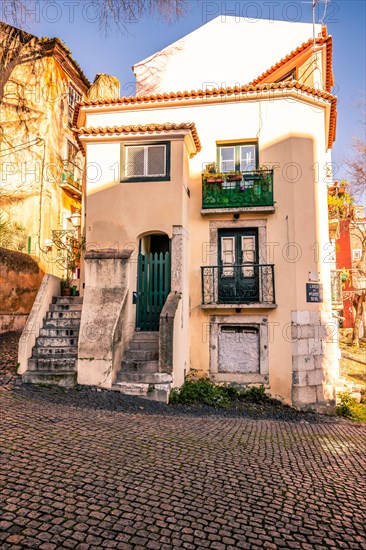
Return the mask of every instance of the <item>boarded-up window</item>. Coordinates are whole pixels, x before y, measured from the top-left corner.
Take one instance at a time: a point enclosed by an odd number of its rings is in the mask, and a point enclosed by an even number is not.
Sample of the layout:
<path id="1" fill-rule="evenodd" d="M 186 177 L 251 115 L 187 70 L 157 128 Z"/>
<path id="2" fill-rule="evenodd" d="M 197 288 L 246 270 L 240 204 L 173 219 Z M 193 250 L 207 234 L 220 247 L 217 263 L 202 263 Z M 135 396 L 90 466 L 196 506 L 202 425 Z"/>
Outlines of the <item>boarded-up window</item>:
<path id="1" fill-rule="evenodd" d="M 255 326 L 241 325 L 219 325 L 218 360 L 218 373 L 239 373 L 243 374 L 260 372 L 259 331 L 259 327 Z"/>

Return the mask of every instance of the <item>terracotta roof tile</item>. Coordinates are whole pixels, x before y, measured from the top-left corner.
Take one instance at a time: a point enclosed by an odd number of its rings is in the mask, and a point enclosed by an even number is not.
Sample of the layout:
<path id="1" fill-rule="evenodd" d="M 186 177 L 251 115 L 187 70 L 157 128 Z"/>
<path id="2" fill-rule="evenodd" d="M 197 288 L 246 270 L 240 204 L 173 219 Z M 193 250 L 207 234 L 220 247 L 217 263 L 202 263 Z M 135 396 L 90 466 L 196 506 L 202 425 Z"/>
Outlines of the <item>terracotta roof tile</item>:
<path id="1" fill-rule="evenodd" d="M 312 37 L 279 61 L 263 73 L 249 84 L 254 85 L 261 83 L 265 79 L 298 55 L 307 49 L 311 49 L 314 41 Z M 327 49 L 326 56 L 326 91 L 330 92 L 330 89 L 333 84 L 332 65 L 332 37 L 326 34 L 326 30 L 323 28 L 323 33 L 325 30 L 325 35 L 324 35 L 315 39 L 316 44 L 326 44 Z"/>
<path id="2" fill-rule="evenodd" d="M 85 128 L 87 127 L 75 128 L 73 129 L 77 136 L 78 141 L 79 136 L 84 135 L 100 135 L 123 134 L 158 132 L 165 132 L 173 130 L 179 130 L 186 129 L 191 131 L 192 137 L 198 153 L 201 149 L 201 143 L 196 128 L 195 123 L 182 123 L 178 124 L 174 123 L 152 123 L 145 125 L 133 125 L 106 127 L 93 127 Z"/>
<path id="3" fill-rule="evenodd" d="M 330 125 L 331 129 L 328 143 L 330 148 L 335 138 L 336 110 L 336 97 L 329 92 L 325 90 L 316 89 L 297 81 L 285 81 L 287 82 L 253 84 L 215 89 L 184 91 L 138 96 L 124 97 L 113 99 L 86 100 L 76 105 L 73 124 L 76 128 L 79 111 L 81 107 L 85 107 L 117 105 L 135 105 L 137 106 L 149 103 L 158 104 L 187 101 L 194 99 L 203 99 L 228 96 L 235 96 L 264 91 L 265 92 L 273 90 L 298 90 L 311 96 L 321 98 L 331 102 L 332 106 L 331 111 L 331 121 Z"/>

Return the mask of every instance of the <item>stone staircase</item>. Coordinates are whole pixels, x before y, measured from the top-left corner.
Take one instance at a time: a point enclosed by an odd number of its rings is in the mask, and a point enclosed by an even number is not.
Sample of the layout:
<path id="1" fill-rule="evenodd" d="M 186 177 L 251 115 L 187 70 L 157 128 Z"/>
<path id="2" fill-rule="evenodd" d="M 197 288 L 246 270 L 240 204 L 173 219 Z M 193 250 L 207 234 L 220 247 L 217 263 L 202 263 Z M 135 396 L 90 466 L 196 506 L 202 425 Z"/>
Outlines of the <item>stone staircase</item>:
<path id="1" fill-rule="evenodd" d="M 28 369 L 23 375 L 23 382 L 38 384 L 52 384 L 70 388 L 76 384 L 77 374 L 77 364 L 78 342 L 83 297 L 54 297 L 44 320 L 43 328 L 41 328 L 32 351 L 32 356 L 28 361 Z"/>
<path id="2" fill-rule="evenodd" d="M 111 388 L 124 394 L 132 395 L 156 401 L 167 403 L 171 387 L 172 378 L 171 374 L 159 372 L 159 332 L 142 332 L 135 332 L 126 350 L 122 359 L 121 368 L 113 385 Z"/>

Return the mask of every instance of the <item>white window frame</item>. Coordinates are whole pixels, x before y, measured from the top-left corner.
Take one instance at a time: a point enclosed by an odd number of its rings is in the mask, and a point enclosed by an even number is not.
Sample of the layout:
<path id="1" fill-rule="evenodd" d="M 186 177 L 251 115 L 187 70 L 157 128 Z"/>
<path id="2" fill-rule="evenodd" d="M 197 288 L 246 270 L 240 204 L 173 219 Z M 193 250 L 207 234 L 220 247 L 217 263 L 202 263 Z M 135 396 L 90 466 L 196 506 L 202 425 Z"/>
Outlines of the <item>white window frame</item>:
<path id="1" fill-rule="evenodd" d="M 362 249 L 353 249 L 352 252 L 352 260 L 355 261 L 360 261 L 362 256 Z"/>
<path id="2" fill-rule="evenodd" d="M 171 149 L 170 141 L 160 141 L 158 142 L 138 142 L 130 143 L 126 142 L 121 145 L 121 181 L 170 181 L 170 147 Z M 161 174 L 156 174 L 148 175 L 148 150 L 157 146 L 164 147 L 164 162 L 165 172 Z M 129 157 L 129 151 L 133 148 L 142 148 L 144 152 L 144 165 L 143 174 L 138 174 L 128 175 Z"/>
<path id="3" fill-rule="evenodd" d="M 238 171 L 252 171 L 257 169 L 258 165 L 258 144 L 255 142 L 250 142 L 246 143 L 230 143 L 224 144 L 217 143 L 217 161 L 220 173 L 225 173 L 233 170 Z M 246 162 L 242 158 L 242 151 L 252 147 L 254 155 L 253 164 L 253 168 L 249 169 L 245 166 Z M 233 149 L 233 157 L 232 161 L 222 159 L 221 151 L 225 149 Z M 224 169 L 223 164 L 226 162 L 233 162 L 234 165 L 232 169 Z"/>
<path id="4" fill-rule="evenodd" d="M 126 152 L 125 175 L 126 178 L 131 177 L 162 177 L 166 176 L 166 148 L 164 144 L 159 145 L 136 145 L 126 146 Z M 160 173 L 148 174 L 148 156 L 149 150 L 156 147 L 163 147 L 164 155 L 163 163 L 165 168 L 164 173 Z M 127 174 L 129 163 L 129 152 L 133 149 L 137 149 L 135 148 L 143 149 L 144 157 L 144 165 L 142 174 L 137 174 L 129 175 Z"/>

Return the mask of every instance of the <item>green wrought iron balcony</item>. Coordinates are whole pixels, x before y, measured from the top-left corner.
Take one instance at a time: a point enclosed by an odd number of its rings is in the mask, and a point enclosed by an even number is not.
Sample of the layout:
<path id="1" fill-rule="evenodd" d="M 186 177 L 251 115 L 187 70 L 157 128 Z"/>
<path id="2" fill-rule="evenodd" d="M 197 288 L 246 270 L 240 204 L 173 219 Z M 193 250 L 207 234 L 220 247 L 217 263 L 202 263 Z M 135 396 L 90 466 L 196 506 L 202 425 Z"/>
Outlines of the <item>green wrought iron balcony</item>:
<path id="1" fill-rule="evenodd" d="M 273 182 L 273 169 L 264 170 L 262 169 L 246 172 L 242 172 L 242 174 L 237 176 L 225 176 L 221 178 L 212 178 L 202 175 L 202 214 L 205 210 L 220 209 L 235 209 L 259 207 L 260 208 L 274 207 Z"/>
<path id="2" fill-rule="evenodd" d="M 211 307 L 227 306 L 231 304 L 242 307 L 251 305 L 257 307 L 267 307 L 271 308 L 276 307 L 275 292 L 274 264 L 260 264 L 246 263 L 238 265 L 202 266 L 201 271 L 202 306 Z"/>

